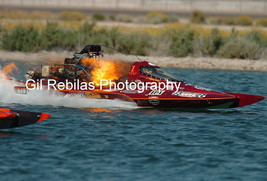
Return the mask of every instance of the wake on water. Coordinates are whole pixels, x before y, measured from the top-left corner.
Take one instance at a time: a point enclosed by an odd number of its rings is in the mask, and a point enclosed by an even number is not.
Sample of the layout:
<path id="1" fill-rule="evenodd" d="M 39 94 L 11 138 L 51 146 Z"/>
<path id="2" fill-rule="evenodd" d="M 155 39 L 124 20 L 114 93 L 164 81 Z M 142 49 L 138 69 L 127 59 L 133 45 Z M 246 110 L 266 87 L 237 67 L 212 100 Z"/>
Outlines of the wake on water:
<path id="1" fill-rule="evenodd" d="M 34 90 L 27 93 L 29 94 L 17 94 L 13 88 L 17 83 L 17 82 L 6 80 L 0 72 L 0 102 L 9 104 L 12 103 L 26 105 L 38 105 L 47 106 L 60 107 L 83 108 L 95 108 L 97 107 L 113 109 L 133 109 L 137 108 L 136 104 L 134 103 L 117 100 L 94 99 L 83 98 L 79 96 L 73 96 L 60 94 L 57 92 L 52 92 L 45 90 Z"/>

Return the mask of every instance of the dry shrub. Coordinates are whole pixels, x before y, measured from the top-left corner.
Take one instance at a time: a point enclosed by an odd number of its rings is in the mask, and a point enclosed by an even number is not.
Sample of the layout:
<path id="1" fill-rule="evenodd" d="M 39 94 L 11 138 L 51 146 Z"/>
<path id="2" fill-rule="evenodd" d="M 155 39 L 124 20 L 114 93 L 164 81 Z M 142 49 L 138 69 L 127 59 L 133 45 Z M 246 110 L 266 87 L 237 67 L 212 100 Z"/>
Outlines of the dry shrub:
<path id="1" fill-rule="evenodd" d="M 104 21 L 106 19 L 105 15 L 99 13 L 95 13 L 94 15 L 93 13 L 92 19 L 95 21 Z"/>
<path id="2" fill-rule="evenodd" d="M 3 9 L 5 10 L 1 10 L 0 12 L 0 16 L 1 18 L 16 19 L 29 19 L 29 13 L 25 11 L 17 10 Z"/>
<path id="3" fill-rule="evenodd" d="M 260 46 L 256 42 L 249 38 L 242 36 L 238 37 L 235 37 L 231 38 L 226 42 L 224 46 L 221 47 L 217 54 L 220 57 L 228 58 L 247 59 L 259 59 L 261 54 L 261 50 Z"/>
<path id="4" fill-rule="evenodd" d="M 261 26 L 267 27 L 267 18 L 261 18 L 256 20 L 256 25 Z"/>
<path id="5" fill-rule="evenodd" d="M 236 17 L 234 23 L 235 21 L 235 25 L 247 26 L 251 26 L 253 23 L 253 18 L 249 16 L 238 16 L 240 17 Z"/>
<path id="6" fill-rule="evenodd" d="M 133 22 L 134 17 L 132 15 L 126 14 L 122 14 L 117 16 L 117 21 L 128 23 Z"/>
<path id="7" fill-rule="evenodd" d="M 56 18 L 54 13 L 47 11 L 34 11 L 30 14 L 30 18 L 33 19 L 52 19 Z"/>
<path id="8" fill-rule="evenodd" d="M 203 12 L 198 10 L 195 10 L 191 12 L 190 17 L 190 21 L 191 23 L 195 23 L 200 24 L 205 23 L 206 19 L 204 14 Z"/>
<path id="9" fill-rule="evenodd" d="M 69 21 L 81 21 L 85 19 L 86 17 L 83 13 L 75 11 L 64 11 L 59 13 L 59 18 L 60 20 Z"/>
<path id="10" fill-rule="evenodd" d="M 147 21 L 150 23 L 156 24 L 165 23 L 169 21 L 169 19 L 168 15 L 165 14 L 160 12 L 151 12 L 147 14 L 146 17 Z"/>
<path id="11" fill-rule="evenodd" d="M 211 24 L 222 25 L 234 25 L 249 26 L 253 24 L 253 19 L 249 16 L 240 16 L 238 17 L 214 17 L 208 18 L 208 22 Z"/>

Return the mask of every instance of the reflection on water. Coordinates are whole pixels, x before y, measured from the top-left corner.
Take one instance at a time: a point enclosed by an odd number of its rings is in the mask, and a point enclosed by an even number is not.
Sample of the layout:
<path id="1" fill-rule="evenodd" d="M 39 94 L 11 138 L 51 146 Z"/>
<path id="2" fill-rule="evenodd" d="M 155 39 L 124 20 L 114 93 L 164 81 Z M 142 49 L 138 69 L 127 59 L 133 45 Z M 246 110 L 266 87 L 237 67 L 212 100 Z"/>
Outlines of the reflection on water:
<path id="1" fill-rule="evenodd" d="M 0 138 L 3 137 L 8 137 L 21 138 L 25 138 L 23 139 L 28 138 L 32 139 L 34 138 L 38 138 L 45 139 L 50 137 L 48 135 L 38 134 L 33 134 L 25 133 L 18 131 L 11 131 L 1 130 L 0 133 Z"/>
<path id="2" fill-rule="evenodd" d="M 93 113 L 97 113 L 110 112 L 108 113 L 122 112 L 119 110 L 114 110 L 105 108 L 97 107 L 95 108 L 91 108 L 85 109 L 83 110 L 88 110 L 88 111 Z"/>

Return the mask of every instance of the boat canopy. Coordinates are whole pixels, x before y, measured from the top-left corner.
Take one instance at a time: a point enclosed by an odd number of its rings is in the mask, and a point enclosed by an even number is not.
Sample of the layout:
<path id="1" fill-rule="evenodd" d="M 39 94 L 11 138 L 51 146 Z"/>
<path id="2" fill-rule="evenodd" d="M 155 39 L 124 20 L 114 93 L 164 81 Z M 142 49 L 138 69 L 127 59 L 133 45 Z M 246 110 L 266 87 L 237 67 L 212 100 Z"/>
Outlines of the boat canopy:
<path id="1" fill-rule="evenodd" d="M 177 81 L 179 81 L 178 78 L 164 70 L 164 68 L 148 66 L 140 66 L 140 72 L 141 74 L 149 76 L 155 78 L 162 80 Z"/>

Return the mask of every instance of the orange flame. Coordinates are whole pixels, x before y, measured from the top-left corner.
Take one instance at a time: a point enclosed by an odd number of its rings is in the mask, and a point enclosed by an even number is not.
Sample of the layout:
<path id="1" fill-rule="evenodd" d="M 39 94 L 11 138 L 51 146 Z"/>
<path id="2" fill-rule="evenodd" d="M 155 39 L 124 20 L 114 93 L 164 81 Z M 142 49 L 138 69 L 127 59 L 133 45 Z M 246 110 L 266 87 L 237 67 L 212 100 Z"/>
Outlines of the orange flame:
<path id="1" fill-rule="evenodd" d="M 14 71 L 18 71 L 18 70 L 17 66 L 13 63 L 11 63 L 6 65 L 5 65 L 1 71 L 0 69 L 0 73 L 4 75 L 3 76 L 7 77 Z"/>
<path id="2" fill-rule="evenodd" d="M 109 60 L 101 59 L 88 58 L 84 58 L 83 60 L 82 58 L 82 64 L 84 64 L 89 70 L 87 71 L 91 74 L 92 80 L 90 81 L 94 82 L 95 85 L 98 86 L 100 85 L 100 80 L 102 79 L 109 80 L 113 82 L 119 81 L 121 77 L 127 75 L 128 71 L 127 67 L 129 66 L 127 63 L 120 61 Z"/>

